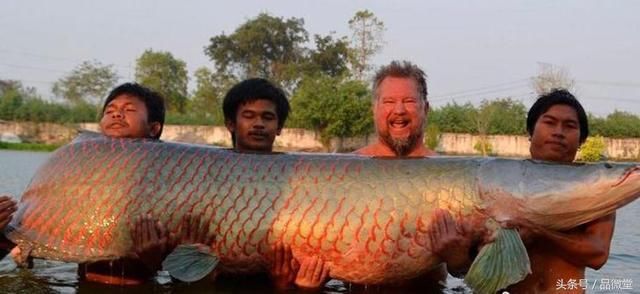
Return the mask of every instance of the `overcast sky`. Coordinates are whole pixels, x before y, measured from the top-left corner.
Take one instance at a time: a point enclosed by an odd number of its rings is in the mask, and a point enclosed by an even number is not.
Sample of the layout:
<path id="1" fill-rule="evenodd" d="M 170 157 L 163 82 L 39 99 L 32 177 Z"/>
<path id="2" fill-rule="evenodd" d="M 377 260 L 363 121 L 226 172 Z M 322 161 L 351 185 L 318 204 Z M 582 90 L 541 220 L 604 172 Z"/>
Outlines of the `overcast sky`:
<path id="1" fill-rule="evenodd" d="M 185 61 L 191 73 L 198 67 L 214 65 L 202 52 L 211 37 L 223 32 L 231 33 L 242 23 L 264 11 L 276 16 L 303 18 L 309 35 L 334 32 L 338 35 L 351 35 L 347 23 L 357 10 L 370 9 L 386 26 L 384 49 L 375 58 L 375 65 L 381 65 L 395 59 L 405 59 L 415 62 L 427 72 L 432 105 L 439 106 L 451 101 L 477 103 L 483 99 L 511 96 L 529 106 L 534 98 L 529 80 L 537 74 L 541 62 L 565 68 L 576 81 L 576 94 L 588 111 L 601 116 L 618 109 L 640 114 L 640 1 L 594 1 L 586 0 L 564 1 L 336 1 L 162 1 L 158 0 L 62 1 L 3 0 L 0 6 L 0 79 L 22 80 L 24 84 L 37 87 L 40 94 L 49 98 L 51 84 L 83 61 L 94 59 L 106 64 L 113 64 L 124 82 L 133 78 L 135 60 L 145 49 L 164 50 Z"/>

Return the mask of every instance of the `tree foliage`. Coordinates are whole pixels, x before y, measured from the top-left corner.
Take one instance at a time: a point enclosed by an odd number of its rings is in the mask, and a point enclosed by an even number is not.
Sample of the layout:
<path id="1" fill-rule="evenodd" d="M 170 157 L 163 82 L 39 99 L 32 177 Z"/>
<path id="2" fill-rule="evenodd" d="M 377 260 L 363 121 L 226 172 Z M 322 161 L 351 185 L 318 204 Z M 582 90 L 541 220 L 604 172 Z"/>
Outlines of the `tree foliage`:
<path id="1" fill-rule="evenodd" d="M 79 104 L 86 103 L 94 105 L 99 105 L 102 101 L 110 89 L 113 88 L 118 80 L 117 74 L 112 65 L 103 65 L 97 61 L 85 61 L 79 65 L 69 74 L 55 82 L 53 86 L 52 91 L 56 96 L 61 97 L 73 104 Z"/>
<path id="2" fill-rule="evenodd" d="M 188 76 L 185 62 L 176 58 L 169 52 L 158 52 L 148 49 L 136 60 L 136 70 L 135 77 L 137 82 L 150 88 L 158 92 L 164 97 L 168 111 L 176 111 L 179 113 L 184 113 L 186 108 L 187 100 L 187 90 Z"/>
<path id="3" fill-rule="evenodd" d="M 21 83 L 16 81 L 4 81 L 0 80 L 0 119 L 4 120 L 19 121 L 68 123 L 69 122 L 84 122 L 95 121 L 97 117 L 97 109 L 95 105 L 82 102 L 74 104 L 49 102 L 42 99 L 36 94 L 35 89 L 23 87 Z"/>
<path id="4" fill-rule="evenodd" d="M 603 127 L 595 132 L 594 131 L 594 135 L 601 135 L 607 137 L 617 138 L 628 137 L 640 137 L 640 118 L 637 116 L 628 112 L 616 110 L 612 113 L 608 115 L 604 121 Z"/>
<path id="5" fill-rule="evenodd" d="M 441 132 L 462 133 L 477 133 L 476 118 L 477 114 L 477 110 L 470 102 L 463 105 L 460 105 L 455 102 L 451 103 L 448 103 L 444 106 L 440 108 L 431 108 L 428 115 L 428 125 L 432 124 L 438 126 Z"/>
<path id="6" fill-rule="evenodd" d="M 490 100 L 484 100 L 481 104 L 478 111 L 478 115 L 476 119 L 478 127 L 477 130 L 479 134 L 492 135 L 502 134 L 505 135 L 520 135 L 526 133 L 526 116 L 527 112 L 526 108 L 521 102 L 513 100 L 509 98 Z"/>
<path id="7" fill-rule="evenodd" d="M 308 34 L 304 27 L 304 20 L 300 18 L 292 18 L 286 19 L 272 16 L 266 13 L 262 13 L 242 24 L 232 33 L 228 35 L 222 34 L 212 37 L 209 45 L 205 49 L 205 54 L 214 62 L 217 69 L 220 73 L 232 76 L 239 80 L 251 77 L 263 77 L 282 85 L 289 86 L 293 85 L 298 77 L 297 69 L 303 60 L 303 44 L 308 41 Z"/>
<path id="8" fill-rule="evenodd" d="M 225 94 L 228 90 L 235 82 L 232 77 L 226 76 L 213 72 L 207 68 L 202 67 L 196 70 L 194 75 L 196 80 L 196 88 L 191 98 L 190 109 L 189 113 L 200 121 L 205 121 L 207 124 L 222 125 L 224 121 L 222 109 L 222 102 Z"/>
<path id="9" fill-rule="evenodd" d="M 366 84 L 362 82 L 353 80 L 343 80 L 325 75 L 305 77 L 291 100 L 293 111 L 288 125 L 315 130 L 320 136 L 321 140 L 325 146 L 329 148 L 330 138 L 343 138 L 364 135 L 371 133 L 373 124 L 371 109 L 371 94 Z"/>
<path id="10" fill-rule="evenodd" d="M 352 51 L 346 38 L 335 38 L 331 35 L 324 36 L 316 35 L 314 36 L 316 47 L 317 48 L 309 50 L 310 52 L 307 65 L 304 72 L 308 75 L 316 73 L 324 74 L 333 77 L 345 76 L 349 72 L 349 62 Z"/>
<path id="11" fill-rule="evenodd" d="M 526 130 L 525 122 L 526 118 L 526 109 L 522 103 L 508 98 L 491 100 L 484 100 L 479 107 L 475 107 L 472 103 L 468 103 L 461 105 L 454 102 L 436 109 L 431 109 L 428 114 L 429 124 L 437 125 L 441 132 L 466 133 L 485 135 L 494 135 L 498 134 L 513 135 L 525 134 Z"/>

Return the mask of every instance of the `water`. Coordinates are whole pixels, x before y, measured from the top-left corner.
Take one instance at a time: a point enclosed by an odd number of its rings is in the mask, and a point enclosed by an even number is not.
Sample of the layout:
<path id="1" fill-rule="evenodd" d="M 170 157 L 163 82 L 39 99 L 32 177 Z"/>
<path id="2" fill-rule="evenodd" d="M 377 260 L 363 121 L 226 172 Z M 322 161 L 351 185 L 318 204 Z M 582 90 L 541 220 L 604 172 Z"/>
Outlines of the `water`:
<path id="1" fill-rule="evenodd" d="M 204 292 L 229 293 L 238 293 L 273 292 L 266 281 L 258 279 L 247 280 L 241 277 L 213 285 L 207 282 L 188 284 L 172 284 L 167 276 L 159 276 L 154 283 L 136 287 L 119 287 L 79 282 L 76 272 L 77 265 L 68 263 L 40 260 L 36 260 L 34 268 L 30 270 L 15 269 L 15 265 L 9 257 L 0 262 L 0 292 L 5 293 L 143 293 L 151 292 L 158 293 L 199 293 Z M 631 279 L 633 290 L 622 293 L 640 293 L 640 230 L 637 225 L 640 221 L 640 200 L 635 202 L 618 211 L 615 230 L 609 259 L 605 266 L 598 271 L 588 270 L 586 278 L 590 284 L 598 282 L 598 288 L 606 279 L 613 280 Z M 48 153 L 8 151 L 0 150 L 0 194 L 21 195 L 38 166 L 48 158 Z M 350 288 L 338 281 L 332 280 L 325 289 L 325 292 L 335 293 L 348 292 Z M 448 292 L 468 292 L 461 285 L 462 281 L 450 277 Z M 374 286 L 364 292 L 378 292 Z M 603 291 L 588 291 L 593 293 Z"/>

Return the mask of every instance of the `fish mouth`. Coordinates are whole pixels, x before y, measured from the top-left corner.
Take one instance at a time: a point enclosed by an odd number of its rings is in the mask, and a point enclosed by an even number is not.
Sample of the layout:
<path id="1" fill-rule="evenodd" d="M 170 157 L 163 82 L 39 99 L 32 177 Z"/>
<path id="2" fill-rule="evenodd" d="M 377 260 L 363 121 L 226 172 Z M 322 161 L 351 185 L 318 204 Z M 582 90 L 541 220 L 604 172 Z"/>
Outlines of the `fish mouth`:
<path id="1" fill-rule="evenodd" d="M 616 183 L 611 187 L 616 187 L 621 185 L 629 179 L 629 177 L 633 176 L 634 175 L 640 175 L 640 166 L 638 166 L 636 165 L 626 170 L 625 172 L 620 178 L 617 183 Z"/>

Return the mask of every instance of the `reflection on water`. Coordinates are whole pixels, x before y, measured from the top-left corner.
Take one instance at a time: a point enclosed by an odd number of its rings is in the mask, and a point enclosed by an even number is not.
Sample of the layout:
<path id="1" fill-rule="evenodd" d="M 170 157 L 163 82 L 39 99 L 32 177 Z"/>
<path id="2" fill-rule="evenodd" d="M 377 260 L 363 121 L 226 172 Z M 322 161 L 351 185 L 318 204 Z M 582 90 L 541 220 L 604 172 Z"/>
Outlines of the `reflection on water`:
<path id="1" fill-rule="evenodd" d="M 0 262 L 0 293 L 130 293 L 134 294 L 145 293 L 201 293 L 205 292 L 226 293 L 275 293 L 265 276 L 237 277 L 223 277 L 214 284 L 208 281 L 196 283 L 173 283 L 167 275 L 161 273 L 154 281 L 138 286 L 128 287 L 112 286 L 78 281 L 77 264 L 40 260 L 35 260 L 33 270 L 19 269 L 18 269 L 9 256 Z M 598 271 L 587 270 L 587 278 L 591 281 L 606 279 L 632 279 L 634 291 L 639 292 L 640 286 L 640 231 L 636 225 L 640 220 L 640 201 L 636 201 L 630 205 L 618 211 L 615 230 L 610 257 L 606 265 Z M 18 196 L 28 184 L 37 167 L 49 157 L 47 153 L 4 151 L 0 149 L 0 194 L 10 193 Z M 391 289 L 374 286 L 356 287 L 332 279 L 324 288 L 324 293 L 389 293 Z M 470 293 L 461 280 L 449 277 L 445 293 Z"/>

